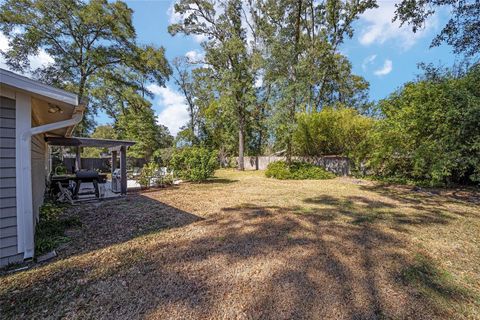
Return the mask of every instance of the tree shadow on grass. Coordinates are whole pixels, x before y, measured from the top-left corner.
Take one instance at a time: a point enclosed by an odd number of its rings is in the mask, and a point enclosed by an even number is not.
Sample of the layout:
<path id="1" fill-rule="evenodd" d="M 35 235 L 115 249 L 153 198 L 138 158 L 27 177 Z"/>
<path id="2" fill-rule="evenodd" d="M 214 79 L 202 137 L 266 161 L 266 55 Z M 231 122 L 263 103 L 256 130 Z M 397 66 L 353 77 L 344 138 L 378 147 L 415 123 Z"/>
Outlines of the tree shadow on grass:
<path id="1" fill-rule="evenodd" d="M 480 205 L 480 191 L 467 189 L 418 189 L 400 185 L 393 185 L 375 184 L 373 185 L 364 185 L 360 186 L 361 190 L 372 192 L 407 205 L 414 205 L 426 207 L 437 207 L 437 208 L 458 204 L 472 208 L 478 208 Z M 457 212 L 456 213 L 461 214 L 461 212 Z"/>
<path id="2" fill-rule="evenodd" d="M 141 194 L 136 193 L 126 197 L 101 203 L 88 204 L 84 206 L 75 207 L 67 213 L 70 216 L 79 217 L 82 224 L 81 228 L 74 229 L 67 231 L 67 235 L 71 237 L 72 241 L 62 249 L 57 250 L 61 257 L 84 253 L 93 250 L 95 250 L 119 243 L 125 242 L 140 236 L 174 228 L 178 228 L 203 219 L 195 215 L 173 207 L 149 197 L 147 193 Z"/>
<path id="3" fill-rule="evenodd" d="M 372 200 L 366 197 L 354 196 L 349 196 L 338 198 L 325 195 L 304 199 L 304 203 L 331 207 L 330 212 L 335 212 L 339 215 L 351 218 L 350 222 L 356 224 L 366 223 L 385 222 L 389 223 L 398 230 L 402 230 L 407 231 L 401 226 L 410 225 L 423 225 L 446 224 L 454 218 L 443 211 L 434 207 L 422 206 L 417 204 L 413 207 L 415 210 L 407 214 L 402 212 L 402 208 L 392 203 L 379 200 Z"/>
<path id="4" fill-rule="evenodd" d="M 209 219 L 204 220 L 155 200 L 140 196 L 111 206 L 100 207 L 95 214 L 87 213 L 82 217 L 92 229 L 83 241 L 92 241 L 87 251 L 73 251 L 71 256 L 15 277 L 0 278 L 0 308 L 7 318 L 22 314 L 26 317 L 113 318 L 133 319 L 152 318 L 164 319 L 193 318 L 298 319 L 313 318 L 322 319 L 447 318 L 453 316 L 419 294 L 415 286 L 401 280 L 405 266 L 415 265 L 404 241 L 397 234 L 379 227 L 374 223 L 347 224 L 336 221 L 344 214 L 369 205 L 358 199 L 347 200 L 345 209 L 343 200 L 324 198 L 330 205 L 312 213 L 304 214 L 298 206 L 263 206 L 250 203 L 224 208 L 221 213 Z M 453 291 L 449 299 L 466 299 Z M 100 244 L 88 237 L 106 237 Z M 326 220 L 323 213 L 340 211 Z M 384 209 L 377 203 L 372 206 L 377 210 Z M 440 291 L 439 286 L 432 286 L 432 290 Z M 315 198 L 310 203 L 322 200 Z"/>
<path id="5" fill-rule="evenodd" d="M 239 180 L 234 179 L 220 178 L 214 177 L 205 181 L 199 182 L 202 184 L 218 184 L 222 185 L 226 184 L 230 184 L 238 182 Z"/>

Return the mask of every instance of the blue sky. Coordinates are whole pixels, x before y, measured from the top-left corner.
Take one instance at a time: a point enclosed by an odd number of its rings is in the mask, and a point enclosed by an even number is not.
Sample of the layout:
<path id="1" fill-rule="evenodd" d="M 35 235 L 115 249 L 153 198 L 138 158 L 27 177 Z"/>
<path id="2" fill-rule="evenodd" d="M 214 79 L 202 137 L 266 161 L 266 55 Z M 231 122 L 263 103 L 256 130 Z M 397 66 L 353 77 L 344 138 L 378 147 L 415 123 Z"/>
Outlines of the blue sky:
<path id="1" fill-rule="evenodd" d="M 453 53 L 450 47 L 445 45 L 430 50 L 429 46 L 433 38 L 445 24 L 448 17 L 448 10 L 442 10 L 428 20 L 424 29 L 414 35 L 408 27 L 399 28 L 399 23 L 392 23 L 395 1 L 386 1 L 378 0 L 379 8 L 365 12 L 355 24 L 355 34 L 353 38 L 346 41 L 340 49 L 343 54 L 347 55 L 353 66 L 354 73 L 362 76 L 370 82 L 370 97 L 374 100 L 382 99 L 408 81 L 413 80 L 418 73 L 417 62 L 432 62 L 437 64 L 452 65 L 457 58 Z M 173 37 L 168 34 L 166 27 L 176 19 L 172 9 L 173 0 L 135 0 L 126 2 L 134 10 L 133 21 L 140 42 L 165 47 L 167 57 L 170 61 L 175 57 L 188 55 L 194 57 L 201 54 L 200 39 L 181 35 Z M 156 94 L 153 104 L 159 122 L 167 126 L 173 134 L 176 134 L 181 126 L 186 123 L 188 116 L 184 100 L 171 80 L 164 89 L 154 85 L 149 88 Z M 47 55 L 41 51 L 39 56 L 31 58 L 33 65 L 51 61 Z M 105 114 L 99 114 L 96 119 L 97 123 L 102 124 L 112 122 Z M 0 39 L 0 49 L 5 48 L 6 40 L 3 35 Z M 4 65 L 0 60 L 0 67 Z"/>

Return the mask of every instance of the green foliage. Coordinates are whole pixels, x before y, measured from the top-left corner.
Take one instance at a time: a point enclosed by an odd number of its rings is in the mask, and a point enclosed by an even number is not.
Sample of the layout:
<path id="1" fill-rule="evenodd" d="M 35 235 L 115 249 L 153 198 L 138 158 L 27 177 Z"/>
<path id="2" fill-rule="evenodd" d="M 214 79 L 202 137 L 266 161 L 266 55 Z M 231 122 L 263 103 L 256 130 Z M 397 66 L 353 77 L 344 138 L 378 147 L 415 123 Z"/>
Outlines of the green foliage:
<path id="1" fill-rule="evenodd" d="M 77 127 L 81 134 L 87 134 L 94 125 L 93 117 L 97 108 L 101 108 L 111 115 L 116 116 L 133 100 L 144 100 L 144 83 L 149 81 L 163 86 L 172 72 L 164 55 L 164 49 L 138 45 L 135 30 L 132 23 L 132 10 L 122 1 L 95 0 L 91 1 L 73 0 L 9 0 L 1 2 L 0 11 L 0 30 L 8 37 L 9 49 L 2 53 L 8 65 L 15 70 L 23 72 L 30 71 L 43 81 L 76 93 L 81 101 L 87 96 L 90 101 L 83 124 Z M 42 66 L 36 70 L 31 70 L 29 56 L 37 54 L 42 49 L 55 61 L 51 64 Z"/>
<path id="2" fill-rule="evenodd" d="M 269 164 L 265 173 L 266 177 L 279 179 L 282 180 L 316 180 L 331 179 L 335 177 L 334 173 L 329 172 L 322 168 L 306 162 L 294 161 L 289 164 L 284 161 L 276 161 Z"/>
<path id="3" fill-rule="evenodd" d="M 272 147 L 279 149 L 287 148 L 287 155 L 292 154 L 292 135 L 295 129 L 296 113 L 302 110 L 312 112 L 320 110 L 326 105 L 346 105 L 363 110 L 368 107 L 368 82 L 361 77 L 353 74 L 351 63 L 337 50 L 346 37 L 353 37 L 353 24 L 364 11 L 376 6 L 374 0 L 364 0 L 352 2 L 303 0 L 257 1 L 224 0 L 220 1 L 204 1 L 182 0 L 175 3 L 174 10 L 181 18 L 179 22 L 169 26 L 169 32 L 174 35 L 178 33 L 201 35 L 207 38 L 202 45 L 206 55 L 203 60 L 209 67 L 179 67 L 180 59 L 174 64 L 177 69 L 176 83 L 184 95 L 189 108 L 190 118 L 189 124 L 181 134 L 180 141 L 216 149 L 229 156 L 239 155 L 238 165 L 241 169 L 243 152 L 252 155 L 258 155 Z M 246 16 L 250 17 L 247 24 L 242 23 Z"/>
<path id="4" fill-rule="evenodd" d="M 173 138 L 170 134 L 167 127 L 156 123 L 156 117 L 153 110 L 150 108 L 144 108 L 138 111 L 130 110 L 119 116 L 116 124 L 120 137 L 127 140 L 132 140 L 136 142 L 135 145 L 131 146 L 128 151 L 128 155 L 138 158 L 145 158 L 150 160 L 157 149 L 171 147 L 173 143 Z"/>
<path id="5" fill-rule="evenodd" d="M 342 108 L 338 109 L 330 108 L 325 108 L 317 113 L 300 113 L 297 117 L 297 127 L 294 133 L 294 149 L 296 154 L 303 156 L 340 155 L 354 157 L 363 152 L 365 145 L 368 141 L 368 136 L 373 127 L 374 123 L 373 119 L 359 114 L 356 110 L 349 108 Z"/>
<path id="6" fill-rule="evenodd" d="M 110 125 L 100 125 L 95 128 L 93 133 L 89 136 L 92 138 L 101 139 L 118 139 L 118 135 L 114 128 Z M 107 153 L 109 148 L 84 147 L 82 153 L 82 157 L 87 158 L 96 158 L 100 157 L 101 153 Z"/>
<path id="7" fill-rule="evenodd" d="M 40 209 L 40 215 L 38 223 L 36 224 L 35 239 L 35 253 L 37 256 L 48 252 L 54 249 L 61 244 L 69 241 L 69 238 L 64 235 L 65 230 L 69 228 L 81 226 L 81 222 L 75 217 L 67 217 L 63 216 L 64 207 L 49 202 L 45 202 Z"/>
<path id="8" fill-rule="evenodd" d="M 387 99 L 380 102 L 380 106 L 385 118 L 379 121 L 372 136 L 373 147 L 367 163 L 374 174 L 384 177 L 399 177 L 423 182 L 433 186 L 457 183 L 480 182 L 480 112 L 480 66 L 476 65 L 467 74 L 457 77 L 449 75 L 433 80 L 427 79 L 405 85 L 401 90 L 393 94 Z"/>
<path id="9" fill-rule="evenodd" d="M 158 169 L 158 165 L 154 162 L 151 162 L 144 165 L 140 174 L 138 181 L 142 188 L 149 188 L 150 184 L 156 173 Z"/>
<path id="10" fill-rule="evenodd" d="M 186 147 L 188 148 L 176 149 L 170 161 L 171 166 L 175 171 L 176 175 L 184 179 L 192 181 L 203 181 L 213 176 L 219 165 L 218 160 L 218 153 L 215 151 L 209 151 L 208 149 L 200 147 Z"/>
<path id="11" fill-rule="evenodd" d="M 413 262 L 408 266 L 402 270 L 400 279 L 406 284 L 415 286 L 422 293 L 430 298 L 445 300 L 443 301 L 446 302 L 452 298 L 458 299 L 473 298 L 480 302 L 480 297 L 472 291 L 465 287 L 460 286 L 452 275 L 445 270 L 438 268 L 432 259 L 422 254 L 417 254 Z"/>
<path id="12" fill-rule="evenodd" d="M 270 87 L 273 115 L 271 124 L 276 139 L 275 144 L 278 149 L 286 149 L 287 156 L 291 156 L 293 151 L 292 142 L 296 126 L 296 115 L 298 111 L 317 112 L 327 105 L 346 104 L 363 110 L 367 105 L 369 84 L 362 77 L 354 75 L 348 58 L 339 53 L 337 49 L 346 38 L 353 36 L 353 24 L 364 11 L 376 6 L 375 1 L 366 0 L 352 2 L 334 1 L 309 1 L 282 0 L 278 1 L 259 1 L 254 11 L 257 33 L 267 47 L 263 53 L 265 76 L 264 83 Z"/>
<path id="13" fill-rule="evenodd" d="M 241 24 L 246 3 L 239 0 L 233 0 L 223 1 L 219 6 L 224 10 L 217 10 L 215 1 L 210 0 L 202 1 L 182 0 L 175 3 L 174 11 L 182 17 L 179 22 L 169 26 L 168 30 L 173 36 L 179 33 L 208 36 L 208 39 L 202 45 L 206 53 L 205 59 L 209 66 L 209 73 L 214 78 L 207 78 L 207 84 L 213 84 L 221 103 L 215 105 L 220 107 L 224 117 L 228 115 L 228 123 L 232 125 L 238 139 L 239 168 L 243 170 L 243 161 L 246 133 L 249 115 L 254 102 L 254 78 L 252 60 L 252 55 L 248 48 L 246 27 Z M 177 81 L 185 96 L 189 105 L 191 116 L 194 109 L 190 90 L 185 90 L 186 86 Z M 195 125 L 192 121 L 190 131 L 195 131 Z M 224 128 L 220 128 L 222 133 Z"/>
<path id="14" fill-rule="evenodd" d="M 170 162 L 174 152 L 175 152 L 175 148 L 173 147 L 167 147 L 169 148 L 165 148 L 157 149 L 154 153 L 153 157 L 154 155 L 155 162 L 159 163 L 161 166 L 168 167 L 170 166 Z"/>

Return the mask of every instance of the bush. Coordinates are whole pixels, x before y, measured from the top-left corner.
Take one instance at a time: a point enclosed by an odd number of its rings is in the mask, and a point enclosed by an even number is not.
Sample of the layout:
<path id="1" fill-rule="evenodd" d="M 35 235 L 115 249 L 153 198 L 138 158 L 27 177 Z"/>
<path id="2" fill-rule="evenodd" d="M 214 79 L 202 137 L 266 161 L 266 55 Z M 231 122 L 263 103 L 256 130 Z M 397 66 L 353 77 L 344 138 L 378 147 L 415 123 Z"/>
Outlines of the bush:
<path id="1" fill-rule="evenodd" d="M 81 222 L 75 217 L 66 217 L 62 216 L 65 207 L 47 202 L 40 208 L 40 214 L 38 223 L 36 224 L 35 239 L 35 252 L 36 256 L 49 252 L 61 244 L 69 241 L 70 239 L 64 235 L 65 229 L 73 227 L 80 226 Z"/>
<path id="2" fill-rule="evenodd" d="M 429 79 L 407 84 L 397 92 L 380 102 L 379 106 L 384 116 L 378 123 L 372 137 L 374 146 L 367 162 L 368 168 L 373 174 L 384 178 L 407 179 L 431 186 L 441 186 L 459 183 L 464 184 L 480 183 L 480 96 L 478 84 L 480 80 L 480 64 L 463 76 L 457 77 L 446 75 L 434 80 Z"/>
<path id="3" fill-rule="evenodd" d="M 173 154 L 170 163 L 175 172 L 176 175 L 184 179 L 192 181 L 203 181 L 213 176 L 219 164 L 218 161 L 218 155 L 216 151 L 210 151 L 207 149 L 199 147 L 189 147 L 187 148 L 177 149 Z"/>
<path id="4" fill-rule="evenodd" d="M 305 156 L 342 155 L 354 158 L 361 150 L 375 122 L 372 118 L 361 115 L 355 110 L 351 108 L 343 108 L 337 109 L 326 107 L 319 112 L 313 113 L 304 112 L 297 115 L 297 126 L 293 136 L 294 147 L 296 155 Z"/>
<path id="5" fill-rule="evenodd" d="M 142 188 L 146 188 L 150 187 L 150 183 L 154 176 L 156 171 L 158 170 L 158 166 L 155 162 L 151 162 L 144 165 L 140 174 L 138 181 Z"/>
<path id="6" fill-rule="evenodd" d="M 334 173 L 329 172 L 322 168 L 311 164 L 310 163 L 295 161 L 289 164 L 284 161 L 276 161 L 269 164 L 265 173 L 266 176 L 278 179 L 285 180 L 306 180 L 308 179 L 313 180 L 330 179 L 335 177 Z"/>
<path id="7" fill-rule="evenodd" d="M 163 149 L 158 149 L 154 152 L 153 156 L 154 156 L 156 162 L 160 164 L 162 166 L 166 167 L 170 166 L 170 161 L 172 157 L 173 153 L 175 149 L 173 148 L 161 148 Z"/>

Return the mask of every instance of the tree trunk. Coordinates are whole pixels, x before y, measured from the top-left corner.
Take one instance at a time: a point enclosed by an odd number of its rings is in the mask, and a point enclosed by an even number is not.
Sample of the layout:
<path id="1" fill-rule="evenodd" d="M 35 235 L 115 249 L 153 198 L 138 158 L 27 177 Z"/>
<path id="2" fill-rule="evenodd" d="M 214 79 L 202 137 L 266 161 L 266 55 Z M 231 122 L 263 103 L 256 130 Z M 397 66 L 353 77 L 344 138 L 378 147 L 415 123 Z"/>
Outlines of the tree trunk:
<path id="1" fill-rule="evenodd" d="M 255 170 L 259 170 L 259 156 L 261 155 L 263 132 L 262 127 L 260 127 L 258 143 L 257 148 L 255 166 Z M 263 107 L 261 113 L 262 115 L 263 113 Z"/>
<path id="2" fill-rule="evenodd" d="M 79 84 L 78 97 L 79 102 L 82 103 L 84 102 L 84 95 L 86 80 L 86 76 L 82 74 L 80 80 Z"/>
<path id="3" fill-rule="evenodd" d="M 296 104 L 296 86 L 295 84 L 297 80 L 296 77 L 296 68 L 298 63 L 298 59 L 299 51 L 298 47 L 300 35 L 301 12 L 302 10 L 302 0 L 297 1 L 298 9 L 296 20 L 296 28 L 294 50 L 294 60 L 292 66 L 293 66 L 291 75 L 290 84 L 294 84 L 292 102 L 289 112 L 290 119 L 288 120 L 295 124 Z M 292 150 L 293 130 L 289 127 L 287 139 L 286 161 L 291 164 Z"/>
<path id="4" fill-rule="evenodd" d="M 85 89 L 87 78 L 87 76 L 82 73 L 81 76 L 78 88 L 78 93 L 77 98 L 78 96 L 78 102 L 82 104 L 85 104 L 84 107 L 87 108 L 87 107 L 86 103 L 89 101 L 85 101 L 84 97 L 85 93 Z M 83 136 L 86 135 L 86 128 L 85 130 L 86 124 L 86 119 L 88 115 L 87 109 L 84 110 L 85 113 L 80 126 L 76 126 L 75 131 L 79 136 Z"/>
<path id="5" fill-rule="evenodd" d="M 244 171 L 244 125 L 243 120 L 242 118 L 239 122 L 239 147 L 238 166 L 238 170 L 243 171 Z"/>

